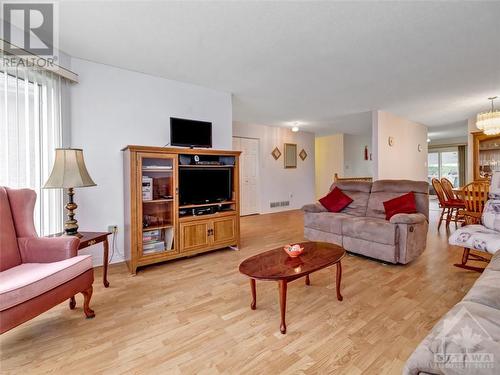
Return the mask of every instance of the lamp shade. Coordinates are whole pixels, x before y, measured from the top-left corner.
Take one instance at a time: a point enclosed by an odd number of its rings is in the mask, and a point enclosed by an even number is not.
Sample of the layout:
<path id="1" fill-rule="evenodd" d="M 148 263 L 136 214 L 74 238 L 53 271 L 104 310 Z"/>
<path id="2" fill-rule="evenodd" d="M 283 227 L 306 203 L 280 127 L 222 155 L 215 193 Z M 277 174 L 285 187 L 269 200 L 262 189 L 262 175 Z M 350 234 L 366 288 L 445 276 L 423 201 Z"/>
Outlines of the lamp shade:
<path id="1" fill-rule="evenodd" d="M 90 176 L 85 165 L 83 155 L 82 149 L 62 148 L 57 148 L 54 165 L 51 173 L 47 181 L 44 186 L 44 188 L 70 188 L 96 186 L 96 185 Z"/>

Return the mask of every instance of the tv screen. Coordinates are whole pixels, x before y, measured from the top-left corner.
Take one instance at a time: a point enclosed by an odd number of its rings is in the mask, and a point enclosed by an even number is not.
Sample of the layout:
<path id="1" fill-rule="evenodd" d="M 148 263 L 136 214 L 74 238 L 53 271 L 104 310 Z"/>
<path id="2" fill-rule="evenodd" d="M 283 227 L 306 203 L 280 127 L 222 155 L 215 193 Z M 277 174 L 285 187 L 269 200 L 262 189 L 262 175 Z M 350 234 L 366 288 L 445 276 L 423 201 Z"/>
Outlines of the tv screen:
<path id="1" fill-rule="evenodd" d="M 170 125 L 171 145 L 176 146 L 199 147 L 212 148 L 212 123 L 208 122 L 184 119 L 176 118 L 170 118 Z"/>
<path id="2" fill-rule="evenodd" d="M 213 203 L 232 200 L 232 172 L 231 168 L 179 168 L 179 204 L 182 205 L 196 204 Z"/>

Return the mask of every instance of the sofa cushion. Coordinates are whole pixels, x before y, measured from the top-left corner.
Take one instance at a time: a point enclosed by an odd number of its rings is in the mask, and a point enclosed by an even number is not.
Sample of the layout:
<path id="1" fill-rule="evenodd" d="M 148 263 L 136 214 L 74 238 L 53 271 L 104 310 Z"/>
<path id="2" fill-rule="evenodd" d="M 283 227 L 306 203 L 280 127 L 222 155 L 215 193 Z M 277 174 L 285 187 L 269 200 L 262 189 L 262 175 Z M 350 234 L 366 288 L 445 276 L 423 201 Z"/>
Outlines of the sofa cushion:
<path id="1" fill-rule="evenodd" d="M 340 213 L 333 213 L 329 212 L 319 213 L 311 213 L 307 212 L 304 217 L 304 227 L 315 229 L 324 232 L 333 233 L 338 235 L 342 235 L 342 221 L 348 218 L 352 218 L 352 216 L 346 214 Z"/>
<path id="2" fill-rule="evenodd" d="M 17 243 L 17 238 L 13 219 L 7 192 L 4 187 L 0 187 L 0 272 L 10 269 L 10 268 L 21 264 L 21 258 Z"/>
<path id="3" fill-rule="evenodd" d="M 319 200 L 320 203 L 331 212 L 335 212 L 335 213 L 339 212 L 349 205 L 353 200 L 342 192 L 338 187 L 333 188 L 327 195 Z"/>
<path id="4" fill-rule="evenodd" d="M 500 310 L 472 302 L 463 301 L 457 304 L 438 322 L 431 332 L 420 344 L 408 360 L 403 371 L 403 375 L 418 375 L 423 373 L 440 374 L 468 374 L 497 375 L 500 362 L 500 314 Z M 487 353 L 494 362 L 486 363 L 474 359 L 474 354 Z M 486 358 L 482 355 L 477 355 L 476 358 Z M 470 360 L 464 363 L 465 358 Z"/>
<path id="5" fill-rule="evenodd" d="M 500 271 L 494 270 L 487 267 L 464 298 L 463 301 L 473 302 L 492 307 L 500 310 Z"/>
<path id="6" fill-rule="evenodd" d="M 497 251 L 492 257 L 488 266 L 488 269 L 493 270 L 500 271 L 500 251 Z"/>
<path id="7" fill-rule="evenodd" d="M 481 221 L 484 226 L 489 229 L 500 231 L 500 200 L 496 199 L 489 199 L 486 203 L 482 214 Z"/>
<path id="8" fill-rule="evenodd" d="M 500 233 L 496 231 L 487 228 L 481 225 L 467 225 L 456 230 L 448 239 L 449 244 L 487 252 L 493 254 L 499 250 L 500 250 Z"/>
<path id="9" fill-rule="evenodd" d="M 367 207 L 366 216 L 377 218 L 385 218 L 385 210 L 382 202 L 384 202 L 410 192 L 414 192 L 417 211 L 423 214 L 428 218 L 429 214 L 428 183 L 424 181 L 396 180 L 378 180 L 373 183 Z"/>
<path id="10" fill-rule="evenodd" d="M 29 300 L 67 282 L 92 268 L 92 259 L 90 255 L 81 255 L 57 262 L 49 263 L 24 263 L 4 271 L 0 273 L 0 312 Z"/>
<path id="11" fill-rule="evenodd" d="M 371 182 L 361 181 L 343 181 L 332 184 L 331 190 L 336 187 L 342 190 L 343 193 L 350 197 L 354 201 L 341 211 L 344 213 L 355 216 L 363 217 L 365 216 L 371 189 Z"/>
<path id="12" fill-rule="evenodd" d="M 394 215 L 399 214 L 412 214 L 417 213 L 416 206 L 415 197 L 413 191 L 408 193 L 400 196 L 389 200 L 384 202 L 383 203 L 384 208 L 386 216 L 386 220 L 390 220 Z"/>
<path id="13" fill-rule="evenodd" d="M 397 225 L 389 222 L 384 219 L 380 219 L 367 217 L 350 217 L 342 220 L 342 234 L 346 236 L 389 245 L 396 245 L 396 231 Z"/>

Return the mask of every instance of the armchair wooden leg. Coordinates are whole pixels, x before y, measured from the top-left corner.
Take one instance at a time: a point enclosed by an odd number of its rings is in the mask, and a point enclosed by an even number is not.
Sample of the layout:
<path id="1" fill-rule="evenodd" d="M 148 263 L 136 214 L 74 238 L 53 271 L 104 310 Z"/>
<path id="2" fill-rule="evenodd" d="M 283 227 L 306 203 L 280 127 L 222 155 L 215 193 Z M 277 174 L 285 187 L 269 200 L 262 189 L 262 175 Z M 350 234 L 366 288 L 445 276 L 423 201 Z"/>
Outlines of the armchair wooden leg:
<path id="1" fill-rule="evenodd" d="M 82 291 L 82 293 L 84 297 L 84 302 L 83 306 L 84 312 L 87 318 L 92 318 L 96 317 L 94 312 L 89 306 L 93 290 L 92 285 L 91 287 L 84 291 Z"/>
<path id="2" fill-rule="evenodd" d="M 482 273 L 484 270 L 484 268 L 480 267 L 471 266 L 466 264 L 468 262 L 470 254 L 470 249 L 466 248 L 464 248 L 464 252 L 462 258 L 462 260 L 460 264 L 454 264 L 456 267 L 464 269 L 478 272 Z"/>
<path id="3" fill-rule="evenodd" d="M 462 258 L 462 265 L 465 265 L 467 262 L 469 257 L 470 251 L 470 249 L 466 248 L 464 248 L 464 250 Z"/>
<path id="4" fill-rule="evenodd" d="M 69 301 L 69 306 L 71 310 L 75 309 L 76 305 L 76 301 L 75 296 L 72 296 Z"/>

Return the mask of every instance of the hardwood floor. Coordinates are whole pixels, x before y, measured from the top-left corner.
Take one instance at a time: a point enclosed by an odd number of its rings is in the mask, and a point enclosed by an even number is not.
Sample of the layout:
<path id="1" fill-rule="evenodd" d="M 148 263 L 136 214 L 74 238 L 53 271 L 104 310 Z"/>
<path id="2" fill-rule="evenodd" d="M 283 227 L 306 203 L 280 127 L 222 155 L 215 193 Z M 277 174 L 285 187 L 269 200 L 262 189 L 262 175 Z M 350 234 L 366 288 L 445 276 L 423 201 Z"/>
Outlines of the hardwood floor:
<path id="1" fill-rule="evenodd" d="M 446 231 L 436 234 L 436 211 L 431 211 L 432 219 L 427 248 L 422 257 L 407 266 L 387 265 L 361 257 L 349 256 L 343 259 L 342 302 L 336 301 L 334 269 L 325 269 L 311 275 L 311 287 L 306 287 L 302 279 L 289 284 L 287 306 L 287 335 L 280 335 L 278 292 L 275 283 L 257 282 L 257 311 L 250 310 L 251 295 L 248 279 L 237 272 L 239 263 L 248 256 L 287 243 L 302 240 L 302 215 L 299 211 L 247 217 L 242 219 L 242 247 L 240 251 L 224 250 L 145 268 L 134 277 L 129 275 L 123 264 L 111 266 L 109 275 L 110 289 L 102 287 L 100 269 L 96 270 L 92 303 L 97 318 L 90 320 L 84 319 L 81 295 L 77 296 L 77 308 L 71 312 L 65 303 L 1 336 L 1 374 L 71 373 L 78 374 L 318 374 L 400 374 L 406 359 L 439 318 L 464 296 L 479 274 L 455 268 L 451 265 L 460 259 L 461 249 L 448 247 Z"/>

